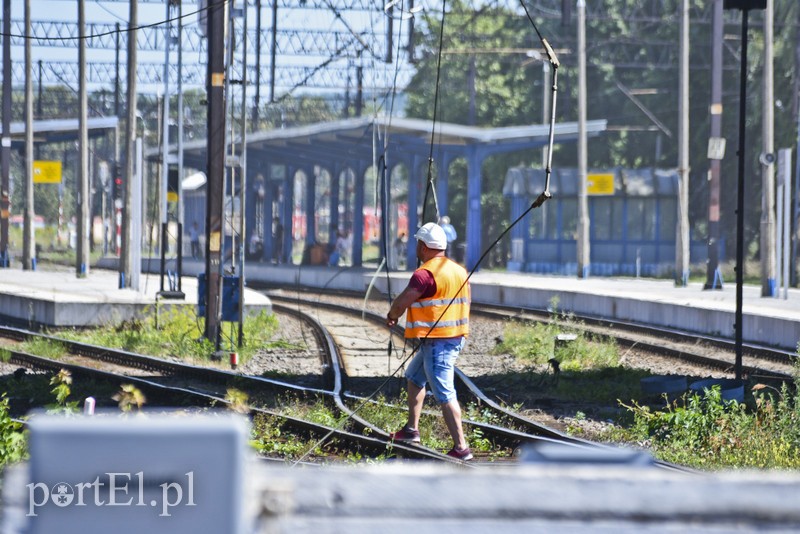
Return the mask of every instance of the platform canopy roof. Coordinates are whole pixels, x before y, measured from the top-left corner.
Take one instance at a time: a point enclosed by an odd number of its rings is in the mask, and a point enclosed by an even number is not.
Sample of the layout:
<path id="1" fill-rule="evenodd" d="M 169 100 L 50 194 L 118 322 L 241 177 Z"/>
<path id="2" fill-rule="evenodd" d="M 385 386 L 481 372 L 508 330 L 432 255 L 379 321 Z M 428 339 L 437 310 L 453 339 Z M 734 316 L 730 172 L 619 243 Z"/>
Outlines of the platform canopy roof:
<path id="1" fill-rule="evenodd" d="M 34 142 L 39 143 L 50 143 L 77 140 L 79 132 L 79 119 L 53 119 L 51 120 L 39 120 L 33 121 Z M 110 117 L 96 117 L 87 119 L 87 129 L 90 137 L 105 135 L 105 130 L 117 128 L 118 119 L 115 115 Z M 25 122 L 11 122 L 10 127 L 10 135 L 13 148 L 24 147 L 25 139 Z"/>
<path id="2" fill-rule="evenodd" d="M 550 129 L 548 124 L 489 128 L 437 122 L 427 120 L 392 117 L 362 117 L 258 132 L 247 134 L 248 163 L 264 158 L 271 163 L 288 164 L 325 163 L 329 162 L 358 160 L 371 162 L 374 148 L 380 154 L 387 139 L 389 152 L 429 156 L 432 130 L 435 126 L 433 138 L 435 156 L 443 151 L 458 157 L 465 155 L 467 150 L 477 149 L 487 155 L 539 147 L 547 144 Z M 206 143 L 204 139 L 184 144 L 184 162 L 202 170 L 206 165 Z M 578 123 L 557 123 L 554 130 L 554 143 L 576 141 L 578 134 Z M 596 136 L 606 130 L 605 119 L 586 122 L 587 136 Z M 152 158 L 159 158 L 154 150 L 147 153 Z M 171 144 L 170 151 L 174 152 L 175 146 Z"/>

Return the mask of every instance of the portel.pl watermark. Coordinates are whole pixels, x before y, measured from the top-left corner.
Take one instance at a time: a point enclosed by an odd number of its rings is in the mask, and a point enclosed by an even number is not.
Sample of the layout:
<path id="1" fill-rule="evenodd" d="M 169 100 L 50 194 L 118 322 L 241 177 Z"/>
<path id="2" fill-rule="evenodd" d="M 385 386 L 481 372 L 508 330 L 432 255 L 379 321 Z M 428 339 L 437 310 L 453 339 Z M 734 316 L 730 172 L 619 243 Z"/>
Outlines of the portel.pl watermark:
<path id="1" fill-rule="evenodd" d="M 146 480 L 144 471 L 133 473 L 110 472 L 99 475 L 92 481 L 74 483 L 60 482 L 50 485 L 40 482 L 27 483 L 29 501 L 27 517 L 36 517 L 39 508 L 49 505 L 60 508 L 73 507 L 124 507 L 137 506 L 158 509 L 160 517 L 171 517 L 170 509 L 180 506 L 196 506 L 194 499 L 194 471 L 189 471 L 182 477 L 172 480 Z"/>

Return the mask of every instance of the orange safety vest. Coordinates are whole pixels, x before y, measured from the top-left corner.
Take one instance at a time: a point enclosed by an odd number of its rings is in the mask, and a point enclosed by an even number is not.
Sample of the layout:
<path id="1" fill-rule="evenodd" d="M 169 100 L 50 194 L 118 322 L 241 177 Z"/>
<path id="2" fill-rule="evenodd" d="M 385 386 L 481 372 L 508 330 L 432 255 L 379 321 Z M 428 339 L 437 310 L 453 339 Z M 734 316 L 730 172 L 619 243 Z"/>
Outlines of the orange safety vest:
<path id="1" fill-rule="evenodd" d="M 419 299 L 408 308 L 406 321 L 405 338 L 449 338 L 469 335 L 470 290 L 465 269 L 458 264 L 444 256 L 438 256 L 429 260 L 418 268 L 432 272 L 436 285 L 436 292 L 432 297 Z"/>

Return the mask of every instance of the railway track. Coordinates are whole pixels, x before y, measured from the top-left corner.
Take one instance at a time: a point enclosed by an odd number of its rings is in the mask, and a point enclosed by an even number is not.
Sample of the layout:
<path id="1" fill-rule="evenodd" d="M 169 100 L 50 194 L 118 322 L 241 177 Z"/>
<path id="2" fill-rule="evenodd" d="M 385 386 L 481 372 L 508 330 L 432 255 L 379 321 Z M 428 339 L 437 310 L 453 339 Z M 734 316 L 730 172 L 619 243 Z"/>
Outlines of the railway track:
<path id="1" fill-rule="evenodd" d="M 656 355 L 730 374 L 733 370 L 735 355 L 735 343 L 729 339 L 637 324 L 577 315 L 570 313 L 568 322 L 552 310 L 524 309 L 517 307 L 490 306 L 473 303 L 471 310 L 473 316 L 505 322 L 512 320 L 522 322 L 555 323 L 572 329 L 580 328 L 597 339 L 614 341 L 623 349 L 633 348 Z M 798 360 L 798 353 L 777 348 L 745 342 L 743 346 L 743 373 L 747 376 L 783 380 L 792 379 L 792 368 Z M 340 297 L 348 301 L 362 301 L 364 297 L 350 292 L 332 291 L 323 293 L 328 297 Z M 307 305 L 323 307 L 326 303 L 317 300 L 307 301 Z M 285 299 L 281 295 L 269 292 L 270 298 Z M 288 299 L 296 304 L 299 297 Z"/>
<path id="2" fill-rule="evenodd" d="M 180 391 L 201 395 L 205 402 L 225 403 L 220 395 L 221 389 L 233 383 L 238 387 L 260 392 L 266 390 L 273 399 L 280 395 L 315 397 L 331 402 L 348 423 L 348 430 L 315 426 L 309 422 L 287 417 L 279 413 L 261 409 L 259 413 L 284 420 L 301 432 L 315 436 L 324 441 L 333 439 L 341 443 L 353 441 L 350 431 L 356 435 L 368 434 L 370 444 L 354 443 L 355 450 L 386 455 L 389 437 L 387 432 L 359 416 L 358 410 L 372 399 L 346 393 L 344 384 L 354 376 L 384 377 L 388 374 L 382 349 L 375 348 L 375 341 L 385 342 L 387 333 L 382 315 L 320 302 L 299 300 L 272 295 L 275 312 L 293 315 L 311 325 L 325 359 L 325 386 L 321 389 L 293 385 L 287 382 L 163 360 L 122 351 L 59 340 L 66 345 L 70 353 L 103 361 L 112 365 L 125 366 L 168 377 L 190 378 L 218 387 L 215 391 L 207 386 L 177 387 Z M 460 389 L 467 402 L 471 401 L 494 412 L 501 425 L 465 420 L 465 424 L 477 430 L 497 447 L 505 449 L 507 458 L 521 446 L 532 443 L 556 442 L 580 448 L 595 449 L 603 446 L 574 437 L 540 424 L 510 410 L 489 398 L 460 370 L 457 374 Z M 389 444 L 390 453 L 409 458 L 419 458 L 453 461 L 440 452 L 415 445 Z M 37 335 L 23 330 L 3 328 L 0 335 L 22 340 Z M 152 387 L 152 378 L 140 384 L 145 388 Z M 129 373 L 123 380 L 134 381 Z M 64 365 L 51 363 L 51 369 Z M 402 330 L 396 330 L 393 335 L 398 336 Z M 344 315 L 350 319 L 335 319 Z M 162 383 L 160 387 L 171 387 Z"/>
<path id="3" fill-rule="evenodd" d="M 503 426 L 464 419 L 464 425 L 480 431 L 481 435 L 493 442 L 496 446 L 515 453 L 523 446 L 532 444 L 555 443 L 587 450 L 606 449 L 606 446 L 571 436 L 525 417 L 492 400 L 471 380 L 458 368 L 456 372 L 457 387 L 460 392 L 459 396 L 462 403 L 472 402 L 492 412 L 497 420 L 502 421 Z M 328 313 L 333 312 L 350 316 L 351 320 L 346 322 L 347 332 L 360 328 L 383 328 L 384 342 L 387 335 L 384 316 L 376 313 L 346 307 L 328 302 L 306 301 L 278 295 L 270 295 L 274 302 L 282 302 L 278 306 L 289 305 L 299 312 L 307 312 L 310 308 L 317 316 L 328 317 Z M 350 394 L 344 394 L 345 400 L 357 405 L 356 411 L 364 404 L 372 401 L 372 396 L 366 397 Z M 371 357 L 381 361 L 374 363 L 372 368 L 383 365 L 383 356 L 373 349 Z M 398 325 L 391 334 L 397 336 L 402 335 L 402 329 Z M 659 463 L 663 468 L 680 469 L 670 464 Z M 325 325 L 334 329 L 343 321 L 337 320 L 331 325 Z M 340 369 L 343 381 L 353 377 L 347 377 Z M 429 411 L 425 411 L 430 416 L 439 416 Z M 395 406 L 399 410 L 405 411 L 405 407 Z M 367 325 L 358 325 L 364 321 Z M 381 386 L 374 393 L 380 392 Z M 360 358 L 368 357 L 361 354 Z"/>
<path id="4" fill-rule="evenodd" d="M 64 344 L 70 354 L 61 359 L 56 360 L 9 349 L 9 362 L 29 368 L 54 372 L 65 368 L 75 376 L 83 376 L 119 384 L 131 384 L 164 401 L 160 405 L 225 406 L 230 404 L 223 394 L 229 388 L 245 389 L 264 401 L 265 394 L 276 405 L 285 397 L 313 399 L 329 402 L 336 396 L 333 391 L 311 388 L 271 379 L 169 361 L 138 354 L 65 340 L 15 328 L 0 327 L 0 337 L 22 341 L 36 338 L 47 339 Z M 353 417 L 354 430 L 331 427 L 269 409 L 250 405 L 247 409 L 251 418 L 265 417 L 278 422 L 292 431 L 315 441 L 325 439 L 319 444 L 343 448 L 349 451 L 374 457 L 392 455 L 400 458 L 444 460 L 443 456 L 426 450 L 388 442 L 388 436 L 384 439 L 363 434 L 362 422 Z M 122 374 L 67 361 L 75 356 L 109 364 L 116 368 L 126 367 L 137 370 L 145 369 L 158 375 L 145 378 L 131 374 Z M 196 382 L 192 386 L 165 384 L 163 378 L 176 378 L 184 382 L 188 377 Z"/>

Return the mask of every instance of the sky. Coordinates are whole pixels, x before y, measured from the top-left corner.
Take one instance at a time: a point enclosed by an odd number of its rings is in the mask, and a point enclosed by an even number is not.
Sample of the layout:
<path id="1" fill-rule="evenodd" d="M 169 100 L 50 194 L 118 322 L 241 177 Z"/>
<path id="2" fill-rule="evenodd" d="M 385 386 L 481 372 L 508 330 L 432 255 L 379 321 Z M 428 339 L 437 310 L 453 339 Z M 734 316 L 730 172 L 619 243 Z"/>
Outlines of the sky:
<path id="1" fill-rule="evenodd" d="M 281 8 L 278 13 L 278 29 L 314 29 L 344 32 L 375 33 L 382 36 L 386 30 L 386 17 L 376 10 L 371 16 L 364 12 L 343 11 L 341 20 L 329 9 L 287 9 Z M 32 20 L 37 21 L 78 22 L 78 0 L 32 0 Z M 87 23 L 120 23 L 124 28 L 127 24 L 129 9 L 128 1 L 115 1 L 86 0 L 85 6 Z M 36 42 L 32 48 L 32 58 L 34 65 L 41 59 L 44 63 L 53 61 L 78 64 L 78 47 L 76 41 L 55 42 L 52 46 L 39 46 Z M 167 18 L 166 4 L 140 1 L 138 5 L 139 26 L 157 23 Z M 277 64 L 312 68 L 319 67 L 328 57 L 312 55 L 305 57 L 278 57 Z M 195 3 L 183 3 L 184 31 L 187 35 L 199 33 L 198 16 L 189 14 L 198 10 L 199 6 Z M 366 62 L 362 59 L 364 67 L 384 82 L 392 77 L 394 66 L 372 59 Z M 87 47 L 87 62 L 114 63 L 116 51 L 112 48 L 101 50 Z M 206 64 L 205 50 L 189 52 L 189 45 L 184 46 L 184 64 Z M 164 51 L 149 52 L 139 49 L 138 58 L 140 63 L 164 63 Z M 12 21 L 22 21 L 24 16 L 24 0 L 12 0 Z M 12 61 L 21 65 L 24 61 L 24 46 L 12 46 Z M 271 26 L 271 13 L 266 0 L 262 9 L 262 30 Z M 255 29 L 256 8 L 251 6 L 248 12 L 248 25 L 251 32 Z M 268 68 L 269 52 L 262 48 L 262 69 Z M 251 65 L 255 64 L 255 49 L 251 44 L 247 60 Z M 157 92 L 154 88 L 139 82 L 141 92 Z M 331 65 L 346 66 L 348 61 L 347 57 L 335 60 Z M 122 63 L 127 61 L 124 44 L 119 58 Z M 408 23 L 395 21 L 395 32 Z M 12 34 L 21 33 L 21 28 L 12 26 Z M 171 56 L 171 62 L 177 63 L 177 55 L 174 51 Z M 380 82 L 365 80 L 366 86 Z M 100 88 L 90 85 L 90 91 Z"/>

